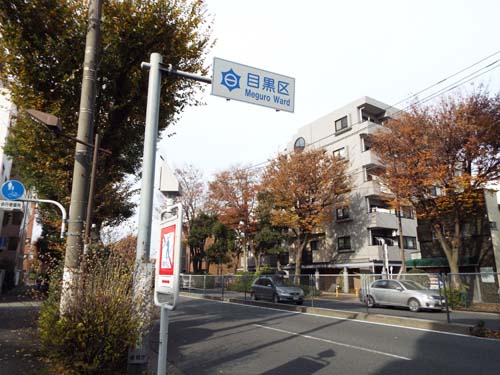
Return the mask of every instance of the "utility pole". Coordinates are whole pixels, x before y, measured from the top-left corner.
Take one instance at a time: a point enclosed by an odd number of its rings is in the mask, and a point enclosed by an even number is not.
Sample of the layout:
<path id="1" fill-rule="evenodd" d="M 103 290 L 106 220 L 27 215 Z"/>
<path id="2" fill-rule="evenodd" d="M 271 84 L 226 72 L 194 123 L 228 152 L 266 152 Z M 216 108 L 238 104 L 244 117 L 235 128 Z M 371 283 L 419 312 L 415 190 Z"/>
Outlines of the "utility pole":
<path id="1" fill-rule="evenodd" d="M 69 214 L 67 238 L 63 278 L 63 286 L 61 298 L 61 312 L 64 313 L 66 305 L 71 297 L 71 285 L 75 275 L 78 271 L 83 247 L 83 231 L 88 197 L 87 192 L 89 180 L 90 162 L 90 149 L 86 144 L 76 143 L 74 168 L 73 173 L 71 199 Z M 100 47 L 100 29 L 102 0 L 90 0 L 83 73 L 78 125 L 77 138 L 87 143 L 92 143 L 93 134 L 96 91 L 96 84 L 98 51 Z"/>

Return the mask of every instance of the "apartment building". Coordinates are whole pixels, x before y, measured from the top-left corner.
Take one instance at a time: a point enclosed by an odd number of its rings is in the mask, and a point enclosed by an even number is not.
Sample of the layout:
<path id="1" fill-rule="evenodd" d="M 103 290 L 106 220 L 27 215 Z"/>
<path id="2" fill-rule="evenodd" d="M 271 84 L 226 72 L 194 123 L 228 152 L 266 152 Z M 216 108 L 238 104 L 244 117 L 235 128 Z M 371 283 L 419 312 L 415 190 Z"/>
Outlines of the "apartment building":
<path id="1" fill-rule="evenodd" d="M 342 207 L 336 207 L 335 214 L 329 226 L 310 241 L 303 255 L 303 272 L 337 273 L 342 270 L 351 273 L 381 273 L 386 257 L 390 270 L 395 273 L 401 268 L 401 257 L 399 245 L 398 215 L 401 215 L 401 220 L 406 260 L 419 257 L 419 245 L 417 239 L 417 221 L 412 207 L 404 207 L 399 214 L 389 205 L 388 198 L 392 193 L 382 185 L 377 175 L 383 168 L 370 149 L 370 136 L 380 127 L 382 122 L 398 112 L 397 109 L 369 97 L 363 97 L 299 129 L 287 148 L 288 152 L 311 148 L 323 148 L 332 153 L 348 159 L 349 163 L 348 172 L 352 181 L 352 190 L 348 204 Z"/>
<path id="2" fill-rule="evenodd" d="M 2 283 L 17 285 L 22 278 L 23 274 L 23 269 L 26 269 L 25 260 L 25 248 L 32 252 L 31 240 L 34 218 L 34 205 L 27 203 L 15 202 L 16 207 L 0 207 L 0 294 Z M 16 107 L 11 103 L 9 92 L 3 88 L 0 81 L 0 145 L 1 175 L 0 185 L 9 179 L 13 179 L 12 172 L 13 161 L 4 154 L 4 147 L 11 123 L 17 114 Z M 0 193 L 0 199 L 3 200 Z M 26 254 L 32 258 L 32 255 Z"/>

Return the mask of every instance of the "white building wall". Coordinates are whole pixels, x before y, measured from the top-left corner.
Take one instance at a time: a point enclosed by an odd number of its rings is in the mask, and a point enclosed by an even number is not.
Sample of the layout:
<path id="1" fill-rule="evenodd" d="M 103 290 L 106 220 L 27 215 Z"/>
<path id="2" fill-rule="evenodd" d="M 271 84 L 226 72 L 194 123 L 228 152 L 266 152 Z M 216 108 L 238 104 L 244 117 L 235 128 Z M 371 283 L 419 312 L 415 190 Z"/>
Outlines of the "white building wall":
<path id="1" fill-rule="evenodd" d="M 500 213 L 499 205 L 497 200 L 496 191 L 491 191 L 485 190 L 485 199 L 488 218 L 490 222 L 491 234 L 491 239 L 492 245 L 495 261 L 496 270 L 499 274 L 497 275 L 499 284 L 500 284 Z"/>
<path id="2" fill-rule="evenodd" d="M 332 227 L 327 232 L 327 237 L 333 238 L 326 238 L 320 254 L 313 255 L 313 260 L 330 261 L 338 254 L 336 250 L 338 237 L 351 236 L 351 252 L 342 254 L 344 260 L 349 257 L 348 262 L 363 262 L 383 259 L 382 246 L 372 245 L 370 235 L 369 228 L 385 228 L 398 230 L 397 215 L 383 212 L 369 212 L 368 201 L 369 196 L 377 196 L 388 191 L 376 181 L 366 181 L 365 167 L 380 165 L 376 156 L 369 150 L 363 151 L 363 136 L 374 133 L 380 126 L 377 122 L 381 119 L 373 116 L 369 119 L 363 119 L 361 112 L 364 107 L 367 112 L 376 112 L 378 108 L 381 114 L 385 112 L 384 117 L 390 117 L 397 113 L 397 109 L 369 97 L 363 97 L 299 129 L 292 141 L 288 144 L 287 151 L 292 152 L 296 140 L 300 137 L 304 137 L 306 148 L 326 148 L 330 153 L 343 148 L 346 152 L 349 163 L 348 172 L 351 176 L 353 188 L 350 197 L 350 207 L 351 218 L 343 222 L 337 222 L 332 217 Z M 403 235 L 417 238 L 417 220 L 402 218 Z M 397 261 L 401 259 L 398 246 L 389 246 L 389 260 Z M 335 121 L 347 116 L 348 128 L 336 132 Z M 405 251 L 406 258 L 410 260 L 410 254 L 418 251 L 418 241 L 417 249 Z"/>
<path id="3" fill-rule="evenodd" d="M 13 216 L 20 213 L 17 211 L 11 211 L 4 224 L 4 218 L 6 211 L 0 209 L 0 221 L 1 225 L 0 236 L 1 244 L 0 259 L 5 259 L 14 262 L 15 266 L 15 284 L 17 285 L 22 274 L 24 247 L 24 242 L 26 235 L 27 220 L 30 220 L 33 216 L 31 205 L 24 203 L 22 212 L 23 214 L 21 222 L 16 224 L 13 223 Z M 17 109 L 11 101 L 10 93 L 4 88 L 0 81 L 0 146 L 1 176 L 0 185 L 11 178 L 12 161 L 4 154 L 4 149 L 11 124 L 17 113 Z M 7 248 L 9 242 L 9 238 L 17 238 L 17 245 L 15 251 Z"/>

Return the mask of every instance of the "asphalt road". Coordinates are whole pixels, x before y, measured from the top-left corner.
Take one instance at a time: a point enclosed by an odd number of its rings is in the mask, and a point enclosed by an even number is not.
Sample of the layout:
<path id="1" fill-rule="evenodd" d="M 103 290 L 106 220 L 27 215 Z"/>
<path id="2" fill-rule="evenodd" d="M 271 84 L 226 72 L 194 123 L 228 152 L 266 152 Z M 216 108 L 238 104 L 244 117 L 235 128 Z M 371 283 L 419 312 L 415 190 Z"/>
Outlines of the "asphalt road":
<path id="1" fill-rule="evenodd" d="M 333 298 L 315 298 L 312 300 L 309 298 L 304 301 L 304 306 L 311 306 L 338 310 L 358 312 L 365 312 L 373 314 L 379 314 L 395 316 L 400 316 L 419 319 L 432 320 L 446 322 L 448 317 L 444 310 L 440 311 L 425 310 L 417 312 L 410 312 L 407 308 L 391 307 L 383 307 L 367 308 L 366 305 L 355 299 L 337 299 Z M 496 313 L 487 313 L 467 311 L 450 311 L 450 322 L 453 323 L 471 325 L 477 325 L 479 321 L 484 321 L 486 327 L 496 330 L 500 330 L 500 314 Z M 225 297 L 245 299 L 244 293 L 232 292 L 226 292 Z M 203 294 L 202 290 L 191 289 L 189 293 Z M 215 296 L 221 296 L 221 292 L 208 293 Z M 250 295 L 248 293 L 245 298 L 250 299 Z"/>
<path id="2" fill-rule="evenodd" d="M 168 360 L 186 374 L 330 374 L 451 374 L 455 375 L 498 374 L 498 355 L 500 351 L 500 341 L 453 334 L 447 334 L 355 321 L 301 314 L 267 308 L 182 297 L 177 309 L 170 315 Z"/>
<path id="3" fill-rule="evenodd" d="M 447 316 L 446 311 L 426 310 L 415 312 L 410 312 L 407 308 L 391 307 L 383 307 L 367 308 L 366 305 L 356 301 L 340 301 L 320 299 L 314 299 L 314 306 L 319 307 L 330 308 L 347 311 L 364 312 L 388 315 L 440 321 L 447 322 Z M 450 322 L 460 324 L 475 325 L 481 320 L 485 322 L 486 326 L 491 329 L 500 330 L 500 314 L 494 313 L 488 313 L 460 311 L 450 311 Z M 307 301 L 305 305 L 311 306 L 311 301 Z"/>

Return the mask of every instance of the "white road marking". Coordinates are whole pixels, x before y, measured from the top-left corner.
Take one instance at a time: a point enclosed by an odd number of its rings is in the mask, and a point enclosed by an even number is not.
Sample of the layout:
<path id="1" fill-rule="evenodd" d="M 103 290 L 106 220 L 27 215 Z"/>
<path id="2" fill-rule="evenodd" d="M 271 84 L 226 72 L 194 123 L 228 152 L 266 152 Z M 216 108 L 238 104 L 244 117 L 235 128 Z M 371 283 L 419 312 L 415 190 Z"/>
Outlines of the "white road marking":
<path id="1" fill-rule="evenodd" d="M 198 299 L 213 302 L 231 304 L 242 306 L 246 306 L 252 308 L 269 310 L 278 311 L 289 314 L 306 315 L 329 319 L 347 321 L 371 325 L 376 325 L 416 331 L 427 332 L 437 334 L 455 336 L 476 340 L 489 341 L 494 341 L 498 342 L 498 339 L 493 338 L 481 337 L 451 332 L 439 331 L 430 329 L 413 327 L 387 323 L 368 321 L 358 319 L 346 318 L 304 312 L 292 311 L 269 307 L 249 305 L 243 305 L 240 303 L 216 300 L 207 299 L 202 296 L 198 297 L 183 295 L 184 298 Z"/>
<path id="2" fill-rule="evenodd" d="M 294 332 L 284 330 L 276 328 L 257 324 L 253 324 L 253 326 L 278 332 L 294 336 L 298 336 L 303 338 L 315 340 L 335 345 L 372 353 L 399 359 L 406 360 L 411 360 L 411 358 L 406 357 L 384 352 L 357 346 L 343 343 L 321 338 L 308 335 L 304 335 Z"/>

